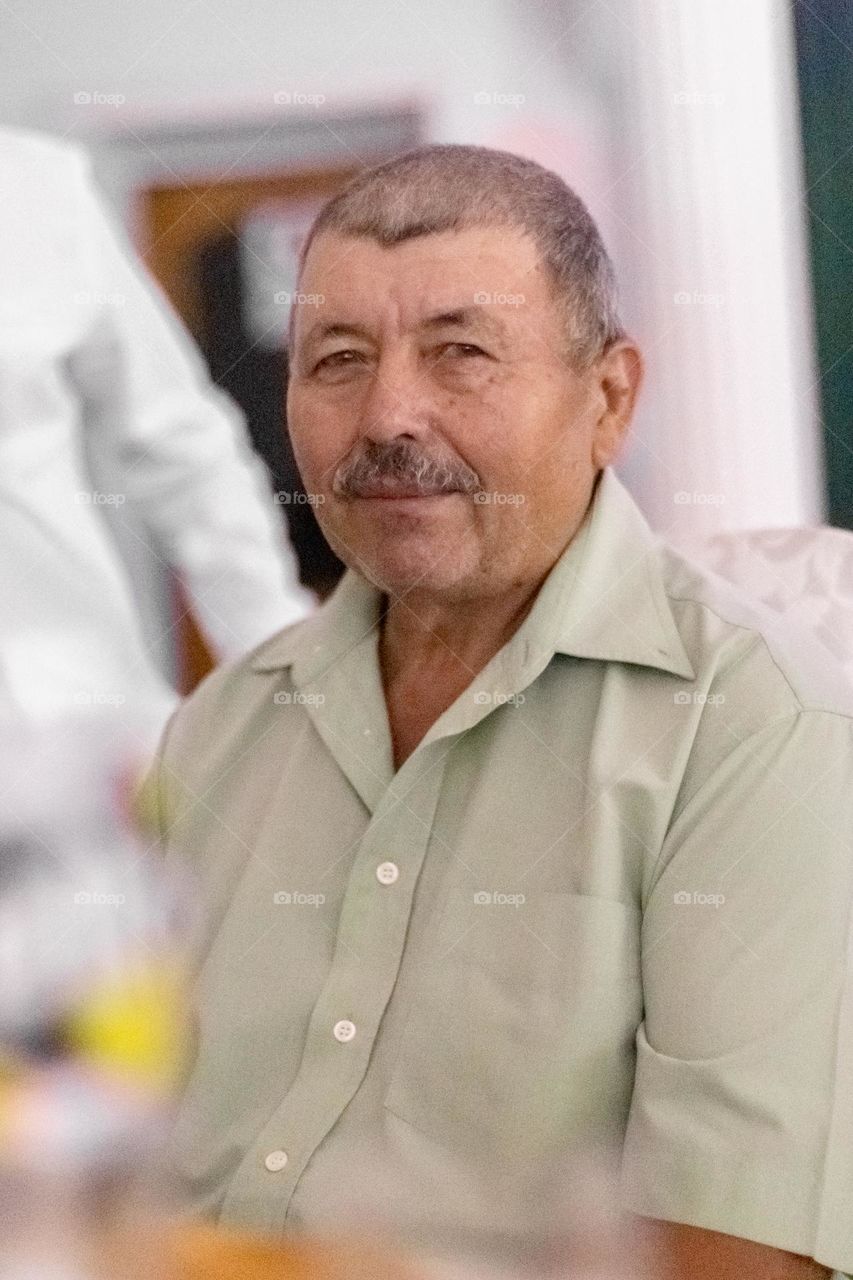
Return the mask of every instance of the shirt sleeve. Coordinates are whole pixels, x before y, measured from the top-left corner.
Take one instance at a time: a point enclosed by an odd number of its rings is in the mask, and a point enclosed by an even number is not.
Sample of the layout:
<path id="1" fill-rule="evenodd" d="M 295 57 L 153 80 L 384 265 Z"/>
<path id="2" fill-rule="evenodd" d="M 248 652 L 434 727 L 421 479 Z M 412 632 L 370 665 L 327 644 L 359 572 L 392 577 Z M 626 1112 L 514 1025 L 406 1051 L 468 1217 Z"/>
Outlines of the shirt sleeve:
<path id="1" fill-rule="evenodd" d="M 677 814 L 666 837 L 644 911 L 642 958 L 645 1012 L 636 1040 L 635 1082 L 623 1154 L 622 1189 L 626 1208 L 636 1213 L 731 1234 L 810 1257 L 836 1271 L 853 1272 L 853 999 L 851 933 L 853 886 L 853 720 L 830 712 L 806 709 L 768 726 L 739 743 Z"/>
<path id="2" fill-rule="evenodd" d="M 88 157 L 79 152 L 77 192 L 82 277 L 96 303 L 94 323 L 68 363 L 84 407 L 85 452 L 118 480 L 138 519 L 150 534 L 150 548 L 180 576 L 205 635 L 221 660 L 235 658 L 276 631 L 311 612 L 317 601 L 299 582 L 297 562 L 275 507 L 266 468 L 249 444 L 242 417 L 229 397 L 216 388 L 186 330 L 108 215 L 92 181 Z"/>

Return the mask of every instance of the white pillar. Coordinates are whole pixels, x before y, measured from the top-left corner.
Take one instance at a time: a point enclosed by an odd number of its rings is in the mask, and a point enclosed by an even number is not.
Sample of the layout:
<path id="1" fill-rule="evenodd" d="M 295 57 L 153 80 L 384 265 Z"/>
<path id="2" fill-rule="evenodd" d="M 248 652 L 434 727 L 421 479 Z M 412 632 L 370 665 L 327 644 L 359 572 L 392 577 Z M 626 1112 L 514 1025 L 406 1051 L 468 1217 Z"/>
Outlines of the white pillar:
<path id="1" fill-rule="evenodd" d="M 620 53 L 622 168 L 608 200 L 620 240 L 616 247 L 627 318 L 647 354 L 648 374 L 632 441 L 619 468 L 655 527 L 675 538 L 728 529 L 820 523 L 824 513 L 823 471 L 807 250 L 795 64 L 789 6 L 777 0 L 620 0 L 607 10 Z"/>

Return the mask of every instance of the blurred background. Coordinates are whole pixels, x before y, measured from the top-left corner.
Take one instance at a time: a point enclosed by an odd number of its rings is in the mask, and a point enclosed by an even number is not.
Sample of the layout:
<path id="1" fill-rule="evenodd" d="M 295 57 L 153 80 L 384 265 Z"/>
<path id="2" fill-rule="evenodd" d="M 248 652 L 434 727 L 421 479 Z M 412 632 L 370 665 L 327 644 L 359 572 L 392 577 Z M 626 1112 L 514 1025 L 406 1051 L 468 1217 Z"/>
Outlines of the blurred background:
<path id="1" fill-rule="evenodd" d="M 128 1266 L 99 1271 L 69 1249 L 69 1226 L 88 1195 L 99 1217 L 106 1187 L 116 1201 L 162 1125 L 185 1031 L 179 980 L 185 885 L 163 885 L 147 858 L 156 842 L 156 796 L 138 798 L 132 785 L 171 707 L 211 668 L 325 599 L 343 570 L 321 535 L 295 464 L 285 423 L 287 325 L 300 243 L 320 205 L 358 171 L 427 142 L 477 143 L 516 152 L 558 172 L 588 203 L 617 265 L 625 319 L 647 354 L 647 378 L 630 443 L 618 467 L 653 527 L 676 544 L 756 531 L 743 556 L 751 565 L 769 531 L 853 525 L 853 6 L 834 0 L 363 0 L 352 6 L 325 0 L 133 0 L 0 0 L 0 133 L 21 129 L 76 145 L 90 157 L 97 194 L 190 334 L 185 348 L 152 319 L 128 274 L 127 332 L 138 350 L 160 342 L 175 380 L 174 425 L 189 443 L 168 454 L 173 422 L 156 404 L 155 364 L 144 367 L 164 450 L 146 502 L 106 502 L 100 512 L 68 505 L 81 480 L 75 453 L 87 406 L 66 404 L 61 456 L 49 431 L 25 458 L 29 488 L 16 476 L 14 450 L 41 420 L 20 421 L 15 398 L 32 373 L 33 406 L 57 370 L 26 363 L 70 289 L 50 278 L 50 263 L 63 263 L 65 209 L 19 201 L 18 176 L 0 160 L 0 370 L 0 723 L 8 684 L 16 710 L 0 731 L 0 1217 L 17 1224 L 23 1243 L 0 1248 L 0 1277 L 135 1274 Z M 196 347 L 212 381 L 237 406 L 231 420 L 186 381 Z M 173 1280 L 225 1273 L 200 1240 Z M 193 484 L 215 435 L 219 462 L 182 515 L 174 494 Z M 841 568 L 828 590 L 808 562 L 809 581 L 790 583 L 802 598 L 841 597 Z M 95 519 L 102 516 L 122 560 L 121 576 L 96 546 Z M 31 335 L 17 332 L 29 279 L 39 307 Z M 171 560 L 150 534 L 159 519 L 176 534 Z M 233 1275 L 284 1274 L 275 1255 Z M 217 595 L 216 559 L 232 548 L 234 559 Z M 130 1248 L 145 1275 L 157 1274 L 147 1246 Z M 848 543 L 837 555 L 852 599 Z M 312 1256 L 286 1274 L 321 1275 Z M 122 291 L 93 305 L 121 312 Z M 344 1270 L 323 1275 L 361 1276 L 349 1251 Z M 137 462 L 158 449 L 139 435 Z M 45 1204 L 56 1236 L 43 1244 Z M 363 1275 L 385 1274 L 369 1259 Z M 262 463 L 247 461 L 247 439 Z"/>
<path id="2" fill-rule="evenodd" d="M 648 375 L 632 442 L 619 467 L 655 528 L 675 538 L 726 530 L 830 523 L 853 528 L 853 324 L 851 320 L 853 153 L 853 8 L 833 0 L 481 0 L 467 5 L 364 0 L 357 4 L 139 0 L 132 6 L 97 0 L 4 0 L 0 8 L 0 124 L 43 130 L 88 147 L 99 186 L 204 354 L 214 379 L 240 405 L 297 554 L 302 582 L 323 598 L 342 570 L 326 546 L 300 485 L 284 424 L 287 312 L 299 242 L 319 204 L 356 171 L 426 141 L 474 142 L 517 151 L 559 172 L 589 204 L 617 263 L 627 320 L 647 351 Z M 134 584 L 150 647 L 167 676 L 187 692 L 213 661 L 174 582 L 125 527 L 118 535 L 133 546 Z M 126 527 L 132 512 L 106 512 Z"/>

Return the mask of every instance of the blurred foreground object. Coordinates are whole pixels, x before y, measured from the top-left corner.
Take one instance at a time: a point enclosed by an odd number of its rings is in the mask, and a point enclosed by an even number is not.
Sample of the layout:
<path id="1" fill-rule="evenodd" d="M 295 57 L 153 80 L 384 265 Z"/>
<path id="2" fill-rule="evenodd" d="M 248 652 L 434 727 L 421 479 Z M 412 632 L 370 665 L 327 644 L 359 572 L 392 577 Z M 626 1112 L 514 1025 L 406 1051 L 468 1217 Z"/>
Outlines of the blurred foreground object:
<path id="1" fill-rule="evenodd" d="M 242 419 L 231 401 L 214 386 L 185 331 L 105 210 L 84 152 L 57 139 L 0 129 L 0 195 L 5 229 L 0 245 L 0 584 L 5 604 L 0 635 L 0 708 L 33 723 L 87 705 L 107 709 L 117 721 L 146 712 L 152 746 L 177 699 L 162 654 L 169 650 L 170 619 L 139 612 L 154 586 L 144 581 L 158 565 L 176 573 L 216 659 L 231 659 L 312 610 L 315 598 L 299 584 L 296 562 L 275 507 L 265 468 L 248 444 Z"/>
<path id="2" fill-rule="evenodd" d="M 380 1246 L 360 1243 L 359 1238 L 327 1242 L 301 1241 L 282 1244 L 260 1241 L 251 1237 L 200 1226 L 187 1228 L 175 1235 L 172 1248 L 175 1267 L 174 1280 L 297 1280 L 431 1280 L 416 1263 L 407 1262 Z"/>
<path id="3" fill-rule="evenodd" d="M 327 1205 L 328 1221 L 323 1233 L 330 1238 L 383 1240 L 389 1252 L 415 1259 L 426 1280 L 664 1280 L 666 1273 L 657 1238 L 646 1221 L 621 1210 L 617 1191 L 619 1150 L 594 1149 L 567 1134 L 564 1157 L 547 1154 L 545 1133 L 559 1130 L 564 1081 L 556 1074 L 549 1088 L 539 1097 L 539 1124 L 524 1134 L 508 1125 L 506 1159 L 495 1160 L 492 1172 L 483 1176 L 461 1165 L 452 1177 L 442 1171 L 458 1202 L 458 1214 L 454 1222 L 444 1215 L 430 1180 L 416 1175 L 402 1162 L 391 1161 L 381 1144 L 365 1142 L 355 1163 L 355 1175 L 336 1201 Z M 497 1206 L 504 1231 L 476 1227 L 475 1205 L 483 1198 Z"/>
<path id="4" fill-rule="evenodd" d="M 0 807 L 0 1279 L 78 1280 L 99 1274 L 96 1243 L 156 1195 L 156 1154 L 169 1115 L 169 1104 L 183 1056 L 184 1019 L 179 894 L 147 856 L 129 821 L 129 802 L 133 771 L 104 720 L 91 717 L 83 722 L 55 724 L 42 736 L 7 722 L 0 727 L 0 761 L 5 785 Z"/>

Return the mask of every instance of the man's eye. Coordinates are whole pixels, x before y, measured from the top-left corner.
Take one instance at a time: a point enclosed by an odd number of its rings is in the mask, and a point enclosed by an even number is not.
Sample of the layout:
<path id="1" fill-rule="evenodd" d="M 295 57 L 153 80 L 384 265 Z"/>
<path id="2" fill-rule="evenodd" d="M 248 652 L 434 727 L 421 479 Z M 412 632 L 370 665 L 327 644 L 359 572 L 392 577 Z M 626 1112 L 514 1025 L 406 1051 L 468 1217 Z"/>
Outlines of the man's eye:
<path id="1" fill-rule="evenodd" d="M 316 370 L 325 367 L 344 367 L 355 362 L 356 360 L 361 358 L 359 353 L 350 349 L 345 349 L 340 351 L 331 353 L 319 360 L 315 366 Z"/>
<path id="2" fill-rule="evenodd" d="M 457 342 L 446 344 L 442 351 L 460 355 L 464 357 L 475 356 L 480 355 L 485 357 L 486 354 L 480 347 L 474 344 Z"/>

